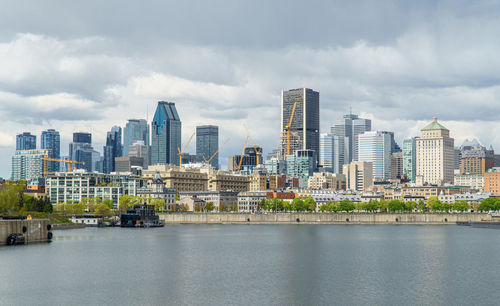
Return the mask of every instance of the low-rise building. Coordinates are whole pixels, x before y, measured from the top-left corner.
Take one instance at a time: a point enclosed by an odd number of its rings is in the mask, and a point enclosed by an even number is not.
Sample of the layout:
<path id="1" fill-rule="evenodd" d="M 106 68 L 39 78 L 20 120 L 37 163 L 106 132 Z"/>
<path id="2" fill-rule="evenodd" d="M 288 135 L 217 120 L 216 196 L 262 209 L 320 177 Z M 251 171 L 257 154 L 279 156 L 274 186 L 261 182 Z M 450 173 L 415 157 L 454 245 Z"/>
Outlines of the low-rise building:
<path id="1" fill-rule="evenodd" d="M 308 189 L 323 190 L 336 190 L 343 189 L 342 186 L 345 186 L 345 176 L 342 174 L 335 174 L 328 172 L 315 172 L 308 180 Z"/>
<path id="2" fill-rule="evenodd" d="M 76 216 L 72 216 L 70 219 L 72 223 L 84 224 L 87 226 L 93 227 L 97 227 L 101 226 L 103 222 L 103 218 L 102 216 L 88 215 L 78 215 Z"/>
<path id="3" fill-rule="evenodd" d="M 249 175 L 249 191 L 260 191 L 269 189 L 267 187 L 268 183 L 267 176 L 265 173 L 259 172 L 258 173 L 254 173 Z"/>
<path id="4" fill-rule="evenodd" d="M 454 180 L 454 185 L 464 186 L 468 186 L 475 189 L 480 190 L 484 190 L 485 178 L 483 175 L 455 175 Z"/>
<path id="5" fill-rule="evenodd" d="M 200 199 L 206 202 L 213 202 L 215 211 L 218 211 L 221 204 L 225 206 L 226 210 L 232 208 L 233 206 L 238 204 L 238 192 L 230 191 L 198 191 L 194 192 L 180 192 L 179 195 L 181 199 L 188 197 Z"/>
<path id="6" fill-rule="evenodd" d="M 353 191 L 364 191 L 369 189 L 373 187 L 373 164 L 370 162 L 365 162 L 361 161 L 359 162 L 352 162 L 343 166 L 343 173 L 346 179 L 346 189 Z"/>
<path id="7" fill-rule="evenodd" d="M 140 157 L 128 156 L 124 156 L 122 157 L 115 157 L 115 171 L 119 173 L 121 173 L 132 172 L 132 168 L 135 167 L 143 167 L 144 163 L 144 158 Z"/>
<path id="8" fill-rule="evenodd" d="M 238 195 L 238 211 L 241 212 L 254 212 L 258 210 L 258 207 L 262 200 L 264 200 L 268 197 L 265 191 L 250 191 L 248 192 L 240 192 Z"/>
<path id="9" fill-rule="evenodd" d="M 173 206 L 176 202 L 176 190 L 172 188 L 166 188 L 163 182 L 159 173 L 157 173 L 153 181 L 147 186 L 142 187 L 137 190 L 137 195 L 144 196 L 148 199 L 160 199 L 165 201 L 165 210 L 174 210 Z"/>
<path id="10" fill-rule="evenodd" d="M 474 192 L 474 189 L 466 186 L 410 186 L 406 187 L 401 187 L 401 198 L 416 197 L 424 197 L 426 200 L 430 197 L 438 197 L 442 191 L 443 195 L 450 195 L 463 193 L 470 192 Z"/>
<path id="11" fill-rule="evenodd" d="M 446 195 L 442 193 L 438 196 L 438 200 L 441 202 L 446 203 L 450 203 L 450 204 L 454 203 L 458 201 L 475 202 L 480 202 L 487 198 L 489 198 L 491 194 L 489 193 L 482 193 L 484 192 L 476 193 L 472 193 L 466 192 L 468 193 L 458 194 L 452 194 Z"/>
<path id="12" fill-rule="evenodd" d="M 290 201 L 299 196 L 298 195 L 295 191 L 290 190 L 290 191 L 281 190 L 277 190 L 275 191 L 267 191 L 266 193 L 266 197 L 269 199 L 278 198 L 278 199 Z"/>
<path id="13" fill-rule="evenodd" d="M 500 195 L 500 167 L 496 167 L 489 169 L 485 174 L 485 182 L 484 191 L 492 194 L 497 196 Z"/>

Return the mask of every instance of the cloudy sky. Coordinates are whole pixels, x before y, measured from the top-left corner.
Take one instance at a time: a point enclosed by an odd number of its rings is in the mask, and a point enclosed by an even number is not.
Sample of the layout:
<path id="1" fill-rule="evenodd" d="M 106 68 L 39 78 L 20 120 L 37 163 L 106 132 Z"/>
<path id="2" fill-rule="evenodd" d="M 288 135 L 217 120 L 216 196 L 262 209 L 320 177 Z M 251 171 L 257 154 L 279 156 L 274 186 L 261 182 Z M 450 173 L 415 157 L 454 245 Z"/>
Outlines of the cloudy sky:
<path id="1" fill-rule="evenodd" d="M 450 129 L 457 145 L 467 138 L 477 138 L 485 145 L 500 149 L 499 123 L 500 103 L 500 1 L 310 1 L 236 1 L 122 1 L 0 1 L 0 172 L 0 176 L 10 177 L 12 154 L 15 148 L 15 134 L 25 131 L 35 133 L 39 141 L 41 130 L 55 128 L 62 133 L 62 154 L 66 156 L 73 131 L 91 131 L 95 148 L 101 151 L 106 132 L 114 125 L 124 126 L 128 118 L 152 118 L 156 102 L 162 100 L 175 102 L 183 124 L 183 138 L 186 142 L 198 124 L 220 124 L 220 142 L 230 138 L 221 155 L 221 163 L 227 168 L 227 156 L 240 153 L 245 137 L 244 122 L 248 127 L 255 142 L 264 146 L 265 154 L 277 146 L 279 135 L 280 90 L 307 86 L 320 91 L 321 127 L 325 131 L 352 106 L 353 112 L 372 119 L 374 129 L 395 131 L 397 140 L 418 135 L 419 129 L 436 116 Z M 194 154 L 194 142 L 187 150 Z"/>

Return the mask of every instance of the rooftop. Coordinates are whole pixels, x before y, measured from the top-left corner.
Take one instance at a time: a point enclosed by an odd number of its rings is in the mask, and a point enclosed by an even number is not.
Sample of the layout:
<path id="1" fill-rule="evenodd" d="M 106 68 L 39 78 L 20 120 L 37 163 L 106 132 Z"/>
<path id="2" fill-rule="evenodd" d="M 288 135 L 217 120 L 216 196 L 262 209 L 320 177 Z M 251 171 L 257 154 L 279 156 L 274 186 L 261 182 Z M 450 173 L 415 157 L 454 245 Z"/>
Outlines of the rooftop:
<path id="1" fill-rule="evenodd" d="M 438 124 L 437 118 L 433 118 L 433 121 L 425 127 L 421 130 L 423 131 L 434 130 L 448 130 L 448 129 L 439 123 Z"/>

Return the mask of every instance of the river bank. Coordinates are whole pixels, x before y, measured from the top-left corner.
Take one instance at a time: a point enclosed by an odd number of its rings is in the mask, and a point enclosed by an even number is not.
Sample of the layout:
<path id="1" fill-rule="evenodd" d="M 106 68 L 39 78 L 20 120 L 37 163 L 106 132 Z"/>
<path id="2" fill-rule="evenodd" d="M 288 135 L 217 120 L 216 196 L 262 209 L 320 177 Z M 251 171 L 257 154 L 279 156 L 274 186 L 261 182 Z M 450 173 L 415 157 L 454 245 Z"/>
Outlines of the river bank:
<path id="1" fill-rule="evenodd" d="M 466 213 L 456 214 L 452 213 L 448 214 L 419 214 L 405 213 L 401 214 L 379 213 L 368 214 L 360 213 L 280 213 L 276 214 L 272 213 L 266 214 L 200 213 L 161 213 L 159 218 L 165 221 L 165 224 L 418 224 L 441 225 L 456 225 L 457 222 L 468 222 L 493 221 L 491 214 Z"/>

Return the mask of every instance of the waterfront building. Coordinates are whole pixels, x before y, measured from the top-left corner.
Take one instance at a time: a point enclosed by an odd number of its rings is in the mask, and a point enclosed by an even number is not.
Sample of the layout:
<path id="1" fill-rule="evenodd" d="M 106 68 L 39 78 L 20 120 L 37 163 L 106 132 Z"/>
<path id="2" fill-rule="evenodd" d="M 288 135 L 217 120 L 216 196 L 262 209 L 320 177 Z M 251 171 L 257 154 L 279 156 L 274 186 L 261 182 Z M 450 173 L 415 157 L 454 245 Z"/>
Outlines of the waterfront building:
<path id="1" fill-rule="evenodd" d="M 442 185 L 445 183 L 452 183 L 454 178 L 454 139 L 450 137 L 449 130 L 440 124 L 435 117 L 432 122 L 421 130 L 421 136 L 416 139 L 417 177 L 420 177 L 419 181 L 430 184 Z"/>
<path id="2" fill-rule="evenodd" d="M 315 154 L 313 150 L 298 150 L 292 155 L 288 155 L 286 159 L 287 169 L 287 174 L 288 178 L 298 178 L 300 187 L 306 187 L 309 177 L 313 175 L 314 167 L 316 163 L 315 158 Z"/>
<path id="3" fill-rule="evenodd" d="M 48 158 L 61 159 L 60 152 L 60 136 L 59 132 L 53 129 L 49 129 L 42 132 L 41 137 L 41 149 L 48 150 Z M 48 163 L 48 172 L 55 172 L 59 171 L 60 167 L 60 162 L 50 161 Z"/>
<path id="4" fill-rule="evenodd" d="M 141 157 L 127 156 L 124 156 L 120 157 L 116 157 L 115 160 L 115 170 L 114 172 L 120 173 L 129 172 L 133 172 L 132 168 L 138 168 L 138 167 L 142 168 L 144 164 L 144 159 Z"/>
<path id="5" fill-rule="evenodd" d="M 144 186 L 144 180 L 137 176 L 112 174 L 94 173 L 90 173 L 80 170 L 72 172 L 60 172 L 50 175 L 46 179 L 46 186 L 47 194 L 52 204 L 61 203 L 72 201 L 78 203 L 84 198 L 100 198 L 103 200 L 113 200 L 114 209 L 118 207 L 120 197 L 127 195 L 132 197 L 136 195 L 139 188 Z"/>
<path id="6" fill-rule="evenodd" d="M 480 190 L 484 190 L 485 179 L 485 175 L 455 175 L 454 178 L 454 185 L 464 186 L 468 186 L 475 189 Z"/>
<path id="7" fill-rule="evenodd" d="M 343 166 L 343 173 L 345 177 L 346 183 L 346 190 L 355 191 L 364 191 L 369 189 L 373 187 L 373 162 L 357 161 L 359 162 L 352 162 L 349 164 Z"/>
<path id="8" fill-rule="evenodd" d="M 36 148 L 36 136 L 31 134 L 30 132 L 24 132 L 24 133 L 16 135 L 16 150 L 35 150 Z"/>
<path id="9" fill-rule="evenodd" d="M 122 156 L 122 145 L 121 141 L 122 133 L 121 127 L 117 126 L 113 126 L 111 131 L 107 132 L 106 145 L 103 149 L 104 154 L 103 165 L 103 173 L 110 173 L 115 171 L 115 159 Z"/>
<path id="10" fill-rule="evenodd" d="M 433 186 L 429 185 L 427 186 L 405 186 L 401 187 L 401 197 L 406 198 L 410 197 L 413 198 L 418 198 L 427 199 L 431 197 L 438 197 L 442 193 L 445 195 L 459 194 L 463 194 L 468 192 L 472 193 L 476 191 L 474 189 L 467 186 Z"/>
<path id="11" fill-rule="evenodd" d="M 403 153 L 401 152 L 395 152 L 391 154 L 391 167 L 390 165 L 391 173 L 391 179 L 401 179 L 403 176 Z"/>
<path id="12" fill-rule="evenodd" d="M 165 208 L 163 209 L 170 210 L 177 210 L 174 207 L 176 201 L 176 197 L 177 193 L 175 189 L 171 188 L 166 188 L 163 182 L 159 173 L 156 173 L 153 179 L 149 185 L 141 187 L 137 191 L 137 195 L 144 197 L 149 200 L 160 199 L 165 201 Z"/>
<path id="13" fill-rule="evenodd" d="M 181 122 L 174 103 L 161 101 L 159 101 L 152 123 L 152 134 L 151 157 L 151 165 L 164 164 L 179 165 L 178 149 L 181 148 Z"/>
<path id="14" fill-rule="evenodd" d="M 359 116 L 354 114 L 345 114 L 342 119 L 336 121 L 331 128 L 331 134 L 339 137 L 337 138 L 338 146 L 337 153 L 339 157 L 339 164 L 337 173 L 341 172 L 343 164 L 348 164 L 352 161 L 358 161 L 358 138 L 357 136 L 371 130 L 371 120 L 367 119 L 359 118 Z"/>
<path id="15" fill-rule="evenodd" d="M 204 162 L 210 159 L 217 151 L 219 147 L 219 127 L 214 125 L 203 125 L 196 127 L 196 161 L 200 163 Z M 216 169 L 220 168 L 219 167 L 219 157 L 217 153 L 211 160 L 209 164 Z"/>
<path id="16" fill-rule="evenodd" d="M 267 196 L 265 191 L 249 191 L 247 192 L 240 192 L 237 197 L 238 207 L 238 211 L 241 212 L 253 212 L 257 211 L 260 204 L 262 200 L 266 200 Z"/>
<path id="17" fill-rule="evenodd" d="M 413 182 L 415 181 L 416 175 L 416 138 L 415 137 L 408 139 L 403 140 L 403 176 Z"/>
<path id="18" fill-rule="evenodd" d="M 306 88 L 299 88 L 281 92 L 281 130 L 284 136 L 286 134 L 286 127 L 290 119 L 294 104 L 296 104 L 295 114 L 290 129 L 292 133 L 298 137 L 298 143 L 302 144 L 301 150 L 313 150 L 315 161 L 318 161 L 320 150 L 319 146 L 320 110 L 319 92 Z M 286 147 L 283 147 L 283 142 L 282 144 L 281 152 L 286 152 Z M 290 154 L 294 154 L 295 151 L 293 147 Z"/>
<path id="19" fill-rule="evenodd" d="M 495 167 L 490 169 L 489 169 L 487 173 L 485 173 L 484 191 L 490 193 L 495 196 L 500 196 L 500 167 Z"/>
<path id="20" fill-rule="evenodd" d="M 358 140 L 358 161 L 371 162 L 373 169 L 373 179 L 389 179 L 391 176 L 391 149 L 392 145 L 390 133 L 383 131 L 369 131 L 357 136 Z"/>
<path id="21" fill-rule="evenodd" d="M 42 158 L 47 154 L 47 150 L 37 149 L 39 150 L 16 150 L 12 158 L 12 180 L 15 181 L 23 180 L 27 181 L 36 180 L 39 178 L 43 177 L 44 165 Z"/>
<path id="22" fill-rule="evenodd" d="M 146 145 L 145 145 L 144 141 L 134 141 L 129 147 L 128 152 L 128 156 L 133 157 L 142 158 L 143 160 L 143 168 L 147 168 L 149 164 L 150 156 L 150 146 Z"/>
<path id="23" fill-rule="evenodd" d="M 349 200 L 353 202 L 362 202 L 361 196 L 357 195 L 346 194 L 333 190 L 323 190 L 303 189 L 299 189 L 297 193 L 298 197 L 303 199 L 308 198 L 313 198 L 317 204 L 317 212 L 321 204 L 325 204 L 331 202 L 329 201 L 335 202 L 339 202 L 345 199 Z"/>
<path id="24" fill-rule="evenodd" d="M 123 134 L 123 156 L 129 156 L 129 147 L 133 145 L 136 142 L 142 142 L 145 146 L 149 147 L 150 143 L 150 135 L 149 126 L 146 120 L 142 119 L 129 119 L 124 129 Z"/>
<path id="25" fill-rule="evenodd" d="M 327 172 L 316 172 L 311 176 L 309 177 L 308 182 L 308 189 L 315 190 L 334 190 L 345 189 L 345 175 L 337 173 L 335 174 Z"/>
<path id="26" fill-rule="evenodd" d="M 446 195 L 442 192 L 438 195 L 438 200 L 443 203 L 448 203 L 452 204 L 458 201 L 465 201 L 470 203 L 473 202 L 479 203 L 485 199 L 489 198 L 492 195 L 489 193 L 480 192 L 476 193 L 469 193 L 469 192 L 462 194 L 452 194 Z"/>
<path id="27" fill-rule="evenodd" d="M 209 190 L 207 191 L 203 191 L 179 192 L 179 196 L 181 199 L 187 197 L 192 198 L 196 198 L 202 200 L 207 203 L 211 201 L 214 205 L 214 211 L 220 211 L 221 204 L 225 206 L 225 210 L 230 210 L 234 205 L 238 205 L 238 192 L 230 191 L 219 191 Z"/>
<path id="28" fill-rule="evenodd" d="M 473 141 L 466 140 L 460 148 L 460 174 L 465 175 L 484 175 L 489 169 L 494 167 L 495 162 L 494 157 L 494 152 L 492 148 L 488 149 L 480 144 L 477 140 L 471 140 Z"/>

